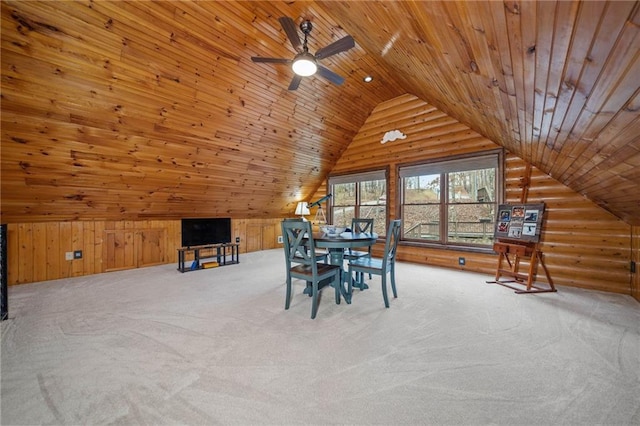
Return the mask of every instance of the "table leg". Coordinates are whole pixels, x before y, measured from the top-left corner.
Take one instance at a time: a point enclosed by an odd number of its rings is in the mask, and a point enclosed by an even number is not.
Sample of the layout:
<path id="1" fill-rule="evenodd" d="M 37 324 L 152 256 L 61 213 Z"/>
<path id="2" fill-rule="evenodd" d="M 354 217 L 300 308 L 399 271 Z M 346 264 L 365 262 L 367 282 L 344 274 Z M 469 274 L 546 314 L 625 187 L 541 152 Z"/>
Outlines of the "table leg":
<path id="1" fill-rule="evenodd" d="M 340 266 L 341 270 L 340 289 L 340 293 L 347 303 L 347 304 L 351 304 L 351 295 L 347 291 L 344 285 L 347 279 L 348 279 L 346 271 L 344 269 L 344 250 L 341 248 L 329 248 L 330 262 L 332 265 L 336 265 Z M 339 303 L 338 299 L 336 303 Z"/>
<path id="2" fill-rule="evenodd" d="M 368 284 L 364 282 L 364 277 L 365 273 L 360 273 L 360 280 L 357 279 L 353 280 L 352 286 L 356 288 L 358 288 L 362 291 L 363 290 L 369 289 L 369 288 Z"/>

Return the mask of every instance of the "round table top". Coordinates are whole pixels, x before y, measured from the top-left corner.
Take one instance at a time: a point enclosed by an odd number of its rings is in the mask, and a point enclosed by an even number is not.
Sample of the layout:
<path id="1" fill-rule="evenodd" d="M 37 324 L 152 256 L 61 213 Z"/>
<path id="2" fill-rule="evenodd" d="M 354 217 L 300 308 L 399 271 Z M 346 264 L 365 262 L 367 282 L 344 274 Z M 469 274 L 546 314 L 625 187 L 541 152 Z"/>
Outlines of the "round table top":
<path id="1" fill-rule="evenodd" d="M 378 234 L 374 233 L 358 233 L 346 232 L 336 235 L 331 235 L 321 232 L 315 232 L 313 236 L 316 246 L 326 248 L 344 248 L 366 246 L 374 244 L 378 238 Z"/>

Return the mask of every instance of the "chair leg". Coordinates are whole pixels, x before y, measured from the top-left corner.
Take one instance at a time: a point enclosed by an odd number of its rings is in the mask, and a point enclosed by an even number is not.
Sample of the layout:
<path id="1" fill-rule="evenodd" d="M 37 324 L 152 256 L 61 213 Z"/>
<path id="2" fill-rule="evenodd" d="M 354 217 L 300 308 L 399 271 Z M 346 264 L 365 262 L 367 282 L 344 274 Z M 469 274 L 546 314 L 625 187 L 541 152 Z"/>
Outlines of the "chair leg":
<path id="1" fill-rule="evenodd" d="M 287 277 L 286 285 L 285 304 L 285 310 L 289 309 L 290 305 L 291 291 L 292 287 L 291 276 Z"/>
<path id="2" fill-rule="evenodd" d="M 347 294 L 349 298 L 347 301 L 348 304 L 350 304 L 353 290 L 353 274 L 351 266 L 350 265 L 348 270 L 347 287 Z"/>
<path id="3" fill-rule="evenodd" d="M 364 287 L 364 273 L 362 272 L 356 272 L 355 274 L 355 278 L 356 286 L 360 288 L 361 291 L 363 291 Z"/>
<path id="4" fill-rule="evenodd" d="M 390 272 L 391 278 L 391 285 L 394 297 L 394 298 L 398 298 L 397 293 L 395 279 L 395 268 L 393 264 L 392 264 Z"/>
<path id="5" fill-rule="evenodd" d="M 311 319 L 315 319 L 317 313 L 318 305 L 318 286 L 317 282 L 313 282 L 312 287 L 312 302 Z"/>
<path id="6" fill-rule="evenodd" d="M 336 278 L 334 278 L 335 301 L 336 304 L 340 304 L 341 300 L 341 296 L 340 291 L 342 287 L 342 273 L 340 272 L 336 274 Z"/>
<path id="7" fill-rule="evenodd" d="M 389 304 L 387 292 L 386 276 L 387 275 L 383 273 L 381 276 L 382 288 L 382 292 L 385 305 L 386 308 L 389 308 Z"/>

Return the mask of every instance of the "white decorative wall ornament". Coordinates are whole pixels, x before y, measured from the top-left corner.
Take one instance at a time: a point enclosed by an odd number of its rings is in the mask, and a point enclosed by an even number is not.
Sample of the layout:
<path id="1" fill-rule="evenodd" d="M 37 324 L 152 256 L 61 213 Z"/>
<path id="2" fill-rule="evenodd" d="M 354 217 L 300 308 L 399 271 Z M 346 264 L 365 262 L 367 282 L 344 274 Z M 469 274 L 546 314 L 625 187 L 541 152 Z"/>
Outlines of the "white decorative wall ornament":
<path id="1" fill-rule="evenodd" d="M 390 142 L 394 141 L 398 139 L 405 139 L 407 136 L 400 131 L 398 130 L 392 130 L 385 133 L 382 140 L 381 139 L 381 144 L 385 144 L 386 142 Z"/>

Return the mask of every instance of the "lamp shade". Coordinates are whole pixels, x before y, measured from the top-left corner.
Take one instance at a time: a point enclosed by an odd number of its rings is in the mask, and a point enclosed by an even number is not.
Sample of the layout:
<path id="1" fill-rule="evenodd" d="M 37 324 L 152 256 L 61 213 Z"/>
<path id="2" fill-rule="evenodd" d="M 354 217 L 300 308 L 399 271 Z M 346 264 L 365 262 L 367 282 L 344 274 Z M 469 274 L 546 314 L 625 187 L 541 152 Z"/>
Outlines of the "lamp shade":
<path id="1" fill-rule="evenodd" d="M 310 76 L 316 73 L 317 69 L 315 58 L 310 53 L 304 52 L 298 55 L 297 55 L 293 62 L 292 67 L 293 71 L 298 75 L 303 77 Z"/>
<path id="2" fill-rule="evenodd" d="M 295 212 L 296 215 L 301 215 L 301 216 L 310 214 L 310 212 L 306 202 L 298 202 Z"/>

